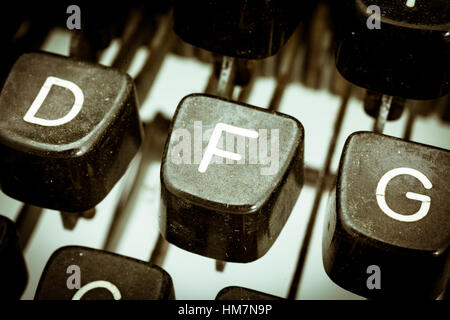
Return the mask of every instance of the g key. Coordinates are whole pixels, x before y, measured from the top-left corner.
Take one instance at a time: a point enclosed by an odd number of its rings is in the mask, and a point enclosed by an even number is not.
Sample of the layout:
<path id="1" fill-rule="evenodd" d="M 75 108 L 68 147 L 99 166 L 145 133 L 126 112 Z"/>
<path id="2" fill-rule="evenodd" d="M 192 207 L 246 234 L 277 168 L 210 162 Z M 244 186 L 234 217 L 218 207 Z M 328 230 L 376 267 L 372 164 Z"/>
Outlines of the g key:
<path id="1" fill-rule="evenodd" d="M 437 298 L 442 291 L 449 276 L 450 215 L 448 209 L 450 205 L 449 182 L 450 151 L 407 141 L 375 133 L 359 132 L 349 137 L 344 148 L 338 175 L 337 188 L 331 193 L 323 240 L 323 259 L 325 270 L 333 281 L 346 289 L 366 297 L 375 298 Z"/>

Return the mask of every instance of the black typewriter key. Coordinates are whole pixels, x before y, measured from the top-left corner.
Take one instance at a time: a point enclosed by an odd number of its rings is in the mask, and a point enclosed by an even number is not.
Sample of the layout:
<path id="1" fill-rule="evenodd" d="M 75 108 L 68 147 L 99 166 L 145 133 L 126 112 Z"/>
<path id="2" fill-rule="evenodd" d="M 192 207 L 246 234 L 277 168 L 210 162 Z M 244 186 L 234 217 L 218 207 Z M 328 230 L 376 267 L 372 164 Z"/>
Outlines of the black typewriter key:
<path id="1" fill-rule="evenodd" d="M 438 297 L 447 282 L 450 271 L 448 265 L 450 238 L 450 216 L 448 212 L 450 197 L 448 185 L 449 178 L 450 151 L 407 141 L 375 133 L 359 132 L 349 137 L 344 148 L 338 174 L 337 187 L 330 196 L 328 215 L 324 225 L 323 252 L 323 261 L 326 272 L 335 283 L 348 290 L 369 298 L 424 299 L 432 299 Z"/>
<path id="2" fill-rule="evenodd" d="M 337 42 L 336 65 L 341 74 L 349 81 L 359 86 L 388 95 L 414 99 L 432 99 L 445 95 L 448 91 L 449 84 L 450 12 L 450 2 L 446 0 L 409 0 L 402 1 L 380 0 L 346 0 L 334 4 L 333 12 L 337 31 Z"/>
<path id="3" fill-rule="evenodd" d="M 237 262 L 250 262 L 262 257 L 273 244 L 285 223 L 297 199 L 303 183 L 303 127 L 296 119 L 282 114 L 211 96 L 196 94 L 185 97 L 180 103 L 175 114 L 163 156 L 161 171 L 161 184 L 162 200 L 160 216 L 160 228 L 163 235 L 170 243 L 194 253 L 224 261 Z"/>
<path id="4" fill-rule="evenodd" d="M 227 287 L 221 290 L 216 296 L 216 300 L 282 300 L 282 298 L 262 292 L 242 287 L 234 286 L 230 286 L 232 287 Z"/>
<path id="5" fill-rule="evenodd" d="M 0 216 L 0 299 L 4 300 L 19 299 L 23 293 L 28 280 L 28 275 L 26 266 L 21 249 L 19 245 L 18 237 L 15 225 L 11 220 L 4 216 Z"/>
<path id="6" fill-rule="evenodd" d="M 273 0 L 242 0 L 238 1 L 212 0 L 191 1 L 175 0 L 174 5 L 174 30 L 183 40 L 191 44 L 216 53 L 228 56 L 250 59 L 260 59 L 276 54 L 287 41 L 294 31 L 302 18 L 311 8 L 315 1 L 292 2 Z"/>
<path id="7" fill-rule="evenodd" d="M 0 95 L 0 180 L 2 191 L 11 197 L 36 206 L 71 212 L 81 212 L 92 208 L 104 198 L 122 175 L 137 151 L 141 141 L 142 128 L 138 117 L 136 96 L 133 82 L 129 76 L 112 69 L 51 54 L 32 53 L 22 55 L 14 65 Z"/>
<path id="8" fill-rule="evenodd" d="M 150 263 L 108 252 L 79 246 L 69 246 L 58 249 L 50 258 L 41 276 L 35 296 L 35 300 L 166 300 L 175 298 L 172 280 L 169 274 L 161 268 Z"/>

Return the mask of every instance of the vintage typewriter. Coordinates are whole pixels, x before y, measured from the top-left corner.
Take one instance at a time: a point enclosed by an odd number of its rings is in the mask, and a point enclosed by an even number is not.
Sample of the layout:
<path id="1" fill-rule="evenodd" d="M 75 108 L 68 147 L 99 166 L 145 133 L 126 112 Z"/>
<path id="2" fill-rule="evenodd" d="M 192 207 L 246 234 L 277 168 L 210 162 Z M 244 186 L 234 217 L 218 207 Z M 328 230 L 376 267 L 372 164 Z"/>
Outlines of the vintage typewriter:
<path id="1" fill-rule="evenodd" d="M 448 0 L 406 0 L 278 1 L 274 0 L 202 1 L 178 1 L 72 2 L 2 5 L 1 35 L 2 47 L 0 113 L 0 297 L 12 299 L 335 299 L 396 298 L 445 299 L 450 267 L 450 118 L 449 87 L 450 4 Z"/>

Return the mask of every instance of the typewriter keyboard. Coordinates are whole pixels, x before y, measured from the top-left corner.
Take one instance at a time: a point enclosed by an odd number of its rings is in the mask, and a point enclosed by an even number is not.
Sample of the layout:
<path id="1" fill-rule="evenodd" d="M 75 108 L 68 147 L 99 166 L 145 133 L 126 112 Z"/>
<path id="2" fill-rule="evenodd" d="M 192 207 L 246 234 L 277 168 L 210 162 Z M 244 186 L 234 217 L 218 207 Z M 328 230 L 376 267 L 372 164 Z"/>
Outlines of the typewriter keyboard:
<path id="1" fill-rule="evenodd" d="M 189 33 L 200 25 L 184 30 L 182 23 L 190 23 L 174 2 L 175 9 L 141 10 L 139 6 L 122 8 L 124 23 L 117 18 L 117 31 L 102 48 L 99 40 L 87 37 L 82 30 L 70 30 L 65 24 L 70 12 L 53 13 L 65 23 L 42 26 L 32 18 L 22 20 L 12 42 L 22 52 L 39 52 L 21 56 L 20 64 L 9 64 L 2 80 L 4 88 L 0 97 L 0 135 L 5 135 L 6 111 L 13 102 L 29 111 L 25 126 L 13 126 L 0 156 L 8 160 L 2 160 L 0 214 L 15 222 L 29 278 L 20 299 L 55 297 L 45 282 L 66 270 L 53 265 L 67 258 L 75 265 L 77 254 L 100 255 L 80 263 L 82 276 L 89 260 L 105 271 L 115 264 L 118 277 L 128 282 L 127 269 L 142 273 L 142 280 L 154 273 L 164 285 L 148 296 L 173 297 L 166 276 L 171 277 L 175 299 L 215 299 L 225 287 L 243 287 L 247 298 L 257 291 L 274 298 L 309 299 L 362 299 L 395 295 L 403 290 L 393 283 L 389 261 L 407 261 L 412 264 L 408 274 L 414 278 L 417 260 L 430 268 L 427 272 L 436 276 L 411 286 L 410 292 L 428 290 L 434 299 L 440 296 L 448 278 L 450 171 L 450 103 L 442 88 L 429 93 L 442 95 L 416 101 L 404 91 L 397 94 L 351 80 L 359 75 L 342 67 L 353 60 L 339 56 L 339 72 L 336 67 L 330 6 L 324 1 L 305 11 L 298 28 L 290 30 L 291 17 L 282 17 L 286 34 L 270 50 L 248 40 L 245 54 L 223 50 L 212 40 L 195 42 Z M 194 121 L 200 121 L 204 129 L 241 135 L 249 141 L 258 135 L 258 130 L 238 131 L 253 123 L 264 123 L 264 128 L 279 128 L 281 150 L 279 159 L 280 176 L 260 175 L 258 169 L 245 170 L 245 164 L 231 173 L 223 173 L 223 169 L 237 164 L 200 163 L 203 154 L 182 170 L 170 156 L 179 138 L 175 129 L 196 128 Z M 28 110 L 43 82 L 65 77 L 75 83 L 89 77 L 94 82 L 73 87 L 66 82 L 54 81 L 45 102 L 70 100 L 65 107 L 76 106 L 69 94 L 85 98 L 80 113 L 71 120 L 57 113 L 42 123 L 45 111 Z M 35 126 L 51 132 L 54 119 L 67 122 L 56 127 L 55 142 L 80 128 L 93 131 L 91 136 L 75 141 L 83 155 L 73 164 L 58 163 L 59 145 L 50 148 L 53 132 L 39 137 L 25 127 Z M 39 183 L 49 175 L 72 177 L 84 161 L 92 163 L 94 173 L 75 187 L 67 178 L 55 189 L 46 189 Z M 378 266 L 381 273 L 381 290 L 370 290 L 370 265 Z M 99 145 L 93 128 L 108 131 L 109 142 Z M 134 259 L 123 262 L 110 260 L 104 250 Z M 142 270 L 136 260 L 150 262 L 158 267 Z M 256 228 L 254 238 L 246 238 L 241 231 Z M 448 3 L 445 23 L 435 22 L 440 27 L 449 30 Z M 71 245 L 57 257 L 48 260 L 56 250 Z M 391 113 L 383 119 L 383 107 L 391 104 Z M 235 78 L 232 87 L 226 82 L 228 71 Z M 93 210 L 82 206 L 95 201 L 101 199 Z M 215 28 L 204 32 L 222 34 L 225 29 Z M 89 9 L 80 5 L 82 22 Z M 347 1 L 364 6 L 366 1 Z M 203 151 L 208 148 L 208 140 L 203 140 Z M 221 156 L 228 161 L 233 152 Z M 258 198 L 271 199 L 277 197 L 260 204 Z M 60 275 L 64 282 L 70 273 Z M 383 1 L 373 1 L 383 8 Z M 29 151 L 39 145 L 39 152 Z M 259 221 L 264 214 L 269 221 Z M 112 287 L 111 296 L 118 297 Z M 248 220 L 238 218 L 249 214 Z M 227 124 L 218 129 L 217 123 Z"/>

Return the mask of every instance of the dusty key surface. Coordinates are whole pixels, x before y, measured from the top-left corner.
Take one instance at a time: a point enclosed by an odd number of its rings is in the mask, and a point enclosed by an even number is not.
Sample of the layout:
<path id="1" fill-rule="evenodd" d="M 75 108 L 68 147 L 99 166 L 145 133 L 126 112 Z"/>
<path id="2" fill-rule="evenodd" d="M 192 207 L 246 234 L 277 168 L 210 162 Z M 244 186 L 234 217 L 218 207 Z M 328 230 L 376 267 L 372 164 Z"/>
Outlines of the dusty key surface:
<path id="1" fill-rule="evenodd" d="M 112 69 L 51 54 L 33 53 L 22 55 L 15 64 L 11 71 L 0 95 L 0 181 L 2 190 L 8 195 L 21 201 L 43 207 L 65 211 L 83 211 L 93 207 L 104 198 L 122 175 L 141 143 L 141 126 L 137 111 L 137 105 L 134 86 L 130 77 Z"/>
<path id="2" fill-rule="evenodd" d="M 50 258 L 42 274 L 35 296 L 36 300 L 144 300 L 156 300 L 175 299 L 172 280 L 169 274 L 161 268 L 146 262 L 100 250 L 76 246 L 69 246 L 57 250 Z"/>
<path id="3" fill-rule="evenodd" d="M 449 276 L 448 262 L 450 238 L 450 218 L 448 211 L 450 204 L 450 196 L 448 187 L 450 159 L 450 151 L 369 132 L 359 132 L 351 135 L 346 142 L 340 164 L 336 190 L 330 194 L 328 216 L 325 220 L 323 242 L 323 261 L 325 269 L 332 280 L 346 289 L 366 297 L 375 298 L 436 298 L 441 292 Z"/>
<path id="4" fill-rule="evenodd" d="M 225 261 L 250 262 L 264 255 L 276 239 L 288 217 L 296 201 L 303 183 L 303 129 L 299 121 L 289 116 L 226 100 L 204 95 L 189 95 L 181 101 L 175 115 L 163 157 L 161 172 L 162 194 L 162 202 L 160 220 L 161 231 L 168 241 L 186 250 Z"/>

